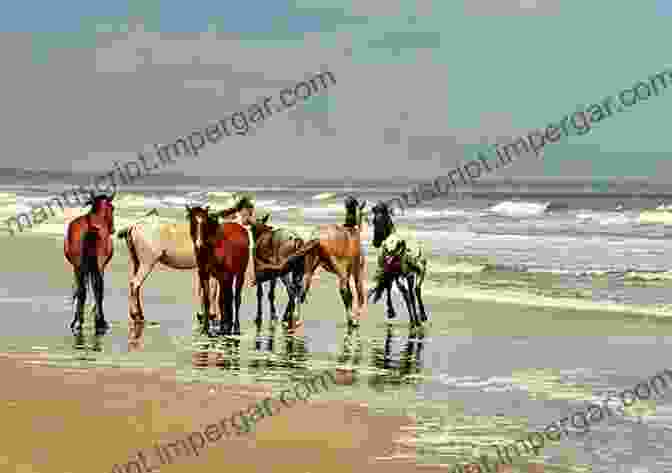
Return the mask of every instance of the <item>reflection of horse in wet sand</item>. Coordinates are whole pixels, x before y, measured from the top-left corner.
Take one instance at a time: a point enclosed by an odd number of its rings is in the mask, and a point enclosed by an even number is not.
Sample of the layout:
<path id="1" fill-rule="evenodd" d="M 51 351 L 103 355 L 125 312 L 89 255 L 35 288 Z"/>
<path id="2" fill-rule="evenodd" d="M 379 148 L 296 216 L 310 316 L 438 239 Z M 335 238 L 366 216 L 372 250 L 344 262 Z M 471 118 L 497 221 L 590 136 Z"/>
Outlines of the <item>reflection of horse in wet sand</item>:
<path id="1" fill-rule="evenodd" d="M 424 346 L 424 334 L 422 332 L 415 334 L 417 338 L 410 338 L 411 334 L 409 333 L 404 349 L 398 358 L 392 356 L 392 343 L 394 338 L 396 338 L 392 327 L 388 327 L 383 346 L 374 346 L 372 349 L 372 361 L 373 367 L 379 370 L 384 370 L 385 374 L 376 374 L 369 379 L 370 386 L 379 390 L 383 389 L 383 385 L 402 385 L 406 377 L 410 375 L 420 374 L 423 368 L 422 353 Z M 399 338 L 399 342 L 403 344 L 403 339 Z"/>
<path id="2" fill-rule="evenodd" d="M 141 294 L 143 284 L 158 262 L 171 269 L 177 270 L 197 270 L 197 264 L 192 241 L 190 236 L 188 223 L 160 223 L 158 213 L 155 208 L 147 214 L 141 220 L 118 232 L 117 237 L 121 239 L 125 239 L 129 254 L 129 314 L 130 320 L 144 321 L 144 313 Z M 210 280 L 211 305 L 210 319 L 215 319 L 217 315 L 217 297 L 218 288 L 215 280 Z M 198 291 L 201 292 L 200 284 L 194 271 L 194 281 Z M 198 319 L 202 321 L 202 314 L 197 314 Z M 198 305 L 202 298 L 197 297 Z"/>
<path id="3" fill-rule="evenodd" d="M 100 195 L 93 198 L 84 205 L 91 205 L 91 211 L 72 220 L 67 227 L 64 243 L 64 256 L 73 268 L 75 283 L 73 298 L 76 302 L 75 315 L 70 327 L 75 335 L 81 334 L 84 318 L 83 314 L 87 293 L 87 287 L 90 283 L 94 292 L 96 314 L 95 319 L 95 331 L 97 335 L 103 335 L 109 328 L 109 324 L 105 319 L 103 310 L 104 284 L 103 273 L 113 255 L 112 235 L 114 231 L 113 217 L 114 207 L 112 203 L 115 194 L 111 196 Z"/>
<path id="4" fill-rule="evenodd" d="M 336 384 L 349 386 L 357 383 L 357 368 L 361 363 L 363 355 L 363 347 L 361 334 L 358 326 L 348 326 L 345 332 L 340 353 L 337 359 L 338 364 L 335 370 Z"/>
<path id="5" fill-rule="evenodd" d="M 261 325 L 257 325 L 255 341 L 255 350 L 262 353 L 267 353 L 271 355 L 266 357 L 265 364 L 267 369 L 279 369 L 285 371 L 289 368 L 295 372 L 300 371 L 304 371 L 308 370 L 309 353 L 303 325 L 292 329 L 283 324 L 279 324 L 276 322 L 271 322 L 268 327 L 267 335 L 263 337 Z M 261 368 L 258 358 L 250 363 L 250 367 L 257 369 Z M 277 353 L 278 346 L 285 347 Z M 264 338 L 266 338 L 266 348 L 263 347 Z M 277 330 L 279 325 L 282 330 Z M 282 337 L 277 337 L 279 332 Z"/>
<path id="6" fill-rule="evenodd" d="M 205 369 L 213 367 L 228 371 L 232 371 L 236 373 L 240 373 L 240 359 L 241 355 L 239 339 L 221 339 L 217 341 L 203 343 L 199 343 L 199 349 L 192 352 L 192 367 L 199 369 Z"/>

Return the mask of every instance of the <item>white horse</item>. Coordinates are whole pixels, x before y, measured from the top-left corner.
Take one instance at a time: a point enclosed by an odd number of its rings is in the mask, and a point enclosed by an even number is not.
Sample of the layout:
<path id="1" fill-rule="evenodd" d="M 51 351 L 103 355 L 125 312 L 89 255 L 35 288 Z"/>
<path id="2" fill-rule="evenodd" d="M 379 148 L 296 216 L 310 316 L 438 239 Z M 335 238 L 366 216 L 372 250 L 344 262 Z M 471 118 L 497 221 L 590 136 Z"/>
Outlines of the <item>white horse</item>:
<path id="1" fill-rule="evenodd" d="M 188 222 L 180 223 L 160 223 L 157 210 L 153 209 L 139 221 L 119 231 L 116 236 L 121 239 L 125 239 L 129 254 L 129 316 L 132 321 L 139 322 L 144 321 L 144 313 L 141 300 L 141 287 L 158 262 L 172 269 L 183 270 L 194 270 L 194 282 L 198 292 L 195 292 L 196 300 L 201 303 L 201 291 L 197 273 L 197 264 Z M 213 319 L 220 315 L 218 307 L 219 287 L 215 279 L 210 279 L 210 286 L 211 312 L 208 318 Z M 204 314 L 197 314 L 199 321 Z"/>

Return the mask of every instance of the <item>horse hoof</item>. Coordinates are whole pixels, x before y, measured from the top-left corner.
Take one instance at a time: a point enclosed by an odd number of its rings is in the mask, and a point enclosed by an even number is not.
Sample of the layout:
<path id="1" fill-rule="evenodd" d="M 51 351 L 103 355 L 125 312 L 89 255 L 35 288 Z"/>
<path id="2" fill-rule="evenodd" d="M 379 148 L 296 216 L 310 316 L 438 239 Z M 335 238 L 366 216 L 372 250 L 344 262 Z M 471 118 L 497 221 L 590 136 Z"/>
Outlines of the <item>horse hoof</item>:
<path id="1" fill-rule="evenodd" d="M 109 326 L 98 326 L 95 328 L 95 332 L 96 336 L 100 336 L 105 334 L 109 330 Z"/>
<path id="2" fill-rule="evenodd" d="M 228 336 L 231 334 L 231 330 L 232 326 L 227 324 L 222 323 L 220 326 L 219 333 L 218 331 L 219 336 Z"/>

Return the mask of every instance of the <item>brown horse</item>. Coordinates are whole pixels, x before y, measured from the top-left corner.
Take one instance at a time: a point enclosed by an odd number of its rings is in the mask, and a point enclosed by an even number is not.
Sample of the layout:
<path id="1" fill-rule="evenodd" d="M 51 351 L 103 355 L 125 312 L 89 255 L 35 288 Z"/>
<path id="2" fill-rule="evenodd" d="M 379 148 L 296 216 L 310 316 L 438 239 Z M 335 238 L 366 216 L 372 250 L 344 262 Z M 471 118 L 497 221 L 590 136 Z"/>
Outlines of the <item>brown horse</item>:
<path id="1" fill-rule="evenodd" d="M 257 220 L 251 227 L 252 232 L 255 242 L 255 250 L 254 254 L 256 270 L 257 290 L 257 317 L 254 322 L 258 325 L 262 323 L 262 314 L 263 292 L 262 283 L 268 282 L 270 286 L 268 298 L 270 306 L 271 320 L 276 320 L 275 295 L 275 289 L 278 277 L 283 282 L 288 294 L 288 303 L 283 316 L 283 322 L 289 323 L 296 304 L 296 299 L 299 295 L 304 268 L 301 263 L 283 267 L 281 261 L 286 260 L 304 245 L 303 239 L 295 232 L 282 228 L 272 228 L 266 224 L 271 214 Z"/>
<path id="2" fill-rule="evenodd" d="M 103 309 L 104 284 L 103 273 L 113 254 L 112 234 L 114 233 L 113 216 L 114 207 L 112 203 L 115 193 L 111 196 L 101 195 L 92 198 L 84 205 L 91 205 L 91 210 L 86 214 L 78 217 L 71 221 L 67 228 L 64 244 L 64 254 L 66 259 L 73 267 L 75 283 L 73 298 L 76 302 L 75 316 L 70 328 L 76 336 L 81 334 L 83 322 L 83 311 L 86 300 L 87 288 L 90 282 L 94 293 L 96 312 L 95 327 L 96 335 L 102 335 L 108 330 L 109 325 L 105 319 Z"/>
<path id="3" fill-rule="evenodd" d="M 219 224 L 216 216 L 210 215 L 207 207 L 187 207 L 187 215 L 190 227 L 190 235 L 193 243 L 201 286 L 203 302 L 205 313 L 209 313 L 209 280 L 212 275 L 219 282 L 219 306 L 222 317 L 220 324 L 220 335 L 230 335 L 232 330 L 235 335 L 240 335 L 239 315 L 241 302 L 241 293 L 244 282 L 246 270 L 249 258 L 249 238 L 247 230 L 241 225 L 237 223 L 227 223 Z M 204 316 L 204 322 L 202 326 L 202 333 L 210 335 L 209 324 L 209 318 Z"/>
<path id="4" fill-rule="evenodd" d="M 300 303 L 305 303 L 315 270 L 320 266 L 339 277 L 339 291 L 345 307 L 349 326 L 357 326 L 360 318 L 352 318 L 352 310 L 353 296 L 349 283 L 351 276 L 354 280 L 360 312 L 365 303 L 364 284 L 364 256 L 361 243 L 361 227 L 363 212 L 366 202 L 359 203 L 356 198 L 349 196 L 345 199 L 346 220 L 344 225 L 332 224 L 320 225 L 313 234 L 311 239 L 289 259 L 304 256 L 304 277 Z"/>

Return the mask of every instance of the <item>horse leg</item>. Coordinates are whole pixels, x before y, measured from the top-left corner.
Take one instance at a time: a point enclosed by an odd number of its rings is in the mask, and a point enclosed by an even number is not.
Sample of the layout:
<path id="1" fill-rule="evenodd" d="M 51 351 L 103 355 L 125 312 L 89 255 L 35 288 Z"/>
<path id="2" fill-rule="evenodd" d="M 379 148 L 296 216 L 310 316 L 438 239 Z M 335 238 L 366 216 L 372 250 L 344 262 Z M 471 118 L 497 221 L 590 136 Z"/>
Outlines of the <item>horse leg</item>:
<path id="1" fill-rule="evenodd" d="M 282 281 L 287 291 L 288 297 L 288 302 L 285 311 L 283 315 L 283 322 L 287 322 L 293 314 L 295 306 L 295 301 L 297 294 L 292 279 L 292 275 L 293 274 L 290 273 L 280 276 L 281 281 Z"/>
<path id="2" fill-rule="evenodd" d="M 416 282 L 415 292 L 418 303 L 421 318 L 422 322 L 426 322 L 428 319 L 425 308 L 422 298 L 422 285 L 424 281 L 426 271 L 423 267 L 423 270 L 418 277 L 417 284 Z"/>
<path id="3" fill-rule="evenodd" d="M 258 326 L 262 323 L 263 317 L 263 283 L 257 280 L 257 316 L 254 323 Z"/>
<path id="4" fill-rule="evenodd" d="M 213 277 L 210 277 L 209 281 L 210 293 L 210 311 L 209 316 L 211 320 L 216 320 L 219 314 L 220 320 L 222 315 L 217 313 L 218 309 L 217 303 L 219 292 L 217 280 Z"/>
<path id="5" fill-rule="evenodd" d="M 270 308 L 271 320 L 277 320 L 277 313 L 275 303 L 275 291 L 277 283 L 277 278 L 273 277 L 269 282 L 270 283 L 270 287 L 268 296 Z"/>
<path id="6" fill-rule="evenodd" d="M 141 295 L 140 288 L 134 293 L 131 289 L 129 284 L 129 316 L 130 322 L 140 321 L 144 320 L 144 316 L 141 304 Z M 140 265 L 138 260 L 131 253 L 129 268 L 129 283 L 136 275 Z"/>
<path id="7" fill-rule="evenodd" d="M 220 311 L 222 314 L 222 321 L 220 324 L 220 335 L 230 335 L 233 327 L 233 294 L 232 281 L 231 277 L 225 277 L 219 278 L 220 288 L 220 296 L 219 303 Z"/>
<path id="8" fill-rule="evenodd" d="M 344 270 L 338 263 L 335 258 L 326 252 L 325 251 L 321 258 L 328 269 L 335 273 L 339 280 L 339 291 L 345 307 L 347 320 L 349 325 L 353 324 L 352 311 L 353 295 L 350 286 L 350 279 L 352 275 L 352 264 Z"/>
<path id="9" fill-rule="evenodd" d="M 70 327 L 74 334 L 81 334 L 83 322 L 83 313 L 87 292 L 86 283 L 82 272 L 79 268 L 75 270 L 75 276 L 76 286 L 74 296 L 75 301 L 76 301 L 74 318 Z"/>
<path id="10" fill-rule="evenodd" d="M 357 292 L 358 304 L 358 317 L 361 318 L 362 313 L 364 309 L 365 301 L 365 295 L 363 267 L 360 259 L 355 266 L 353 274 L 355 286 Z"/>
<path id="11" fill-rule="evenodd" d="M 415 287 L 416 283 L 415 274 L 410 273 L 406 275 L 406 279 L 408 287 L 409 293 L 409 300 L 411 303 L 411 308 L 413 312 L 413 316 L 416 325 L 420 326 L 420 320 L 418 316 L 418 313 L 416 305 L 415 292 Z"/>
<path id="12" fill-rule="evenodd" d="M 301 289 L 300 299 L 299 303 L 301 304 L 305 303 L 307 295 L 311 285 L 314 273 L 319 263 L 319 258 L 312 255 L 305 255 L 305 261 L 304 266 L 305 270 L 303 278 L 303 286 Z"/>
<path id="13" fill-rule="evenodd" d="M 396 317 L 396 312 L 393 305 L 392 300 L 391 294 L 392 292 L 392 284 L 390 281 L 390 283 L 386 288 L 386 293 L 387 315 L 388 319 L 392 319 Z"/>
<path id="14" fill-rule="evenodd" d="M 210 284 L 210 274 L 206 271 L 198 270 L 201 289 L 203 310 L 204 310 L 202 320 L 201 329 L 201 333 L 210 336 L 210 316 L 209 318 L 211 297 Z M 221 299 L 221 290 L 220 292 L 220 301 Z"/>
<path id="15" fill-rule="evenodd" d="M 129 298 L 135 298 L 141 315 L 141 320 L 144 320 L 144 315 L 142 310 L 141 291 L 142 286 L 158 261 L 158 257 L 157 259 L 153 259 L 147 262 L 141 262 L 135 274 L 131 279 L 129 283 Z M 138 315 L 136 314 L 130 314 L 131 318 Z"/>
<path id="16" fill-rule="evenodd" d="M 395 282 L 402 295 L 406 305 L 409 315 L 410 322 L 411 326 L 415 326 L 415 320 L 413 316 L 413 312 L 411 306 L 411 302 L 409 298 L 409 294 L 407 289 L 401 282 L 398 278 Z"/>
<path id="17" fill-rule="evenodd" d="M 235 282 L 235 294 L 234 296 L 235 300 L 231 302 L 235 303 L 234 312 L 235 319 L 234 326 L 234 335 L 240 335 L 240 327 L 239 318 L 240 310 L 242 299 L 242 292 L 244 283 L 244 279 L 243 272 L 236 277 Z"/>
<path id="18" fill-rule="evenodd" d="M 353 323 L 352 311 L 353 295 L 350 286 L 350 273 L 348 272 L 345 277 L 341 277 L 339 273 L 339 291 L 345 307 L 346 311 L 346 317 L 348 322 L 348 326 L 357 325 Z M 340 268 L 337 269 L 340 271 Z"/>
<path id="19" fill-rule="evenodd" d="M 109 328 L 109 323 L 105 320 L 103 308 L 104 288 L 104 281 L 103 272 L 99 270 L 92 275 L 92 283 L 96 306 L 96 310 L 95 329 L 96 335 L 103 335 Z"/>

